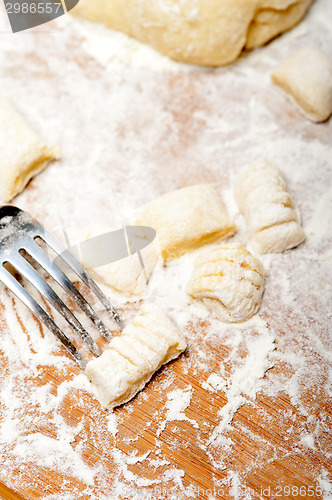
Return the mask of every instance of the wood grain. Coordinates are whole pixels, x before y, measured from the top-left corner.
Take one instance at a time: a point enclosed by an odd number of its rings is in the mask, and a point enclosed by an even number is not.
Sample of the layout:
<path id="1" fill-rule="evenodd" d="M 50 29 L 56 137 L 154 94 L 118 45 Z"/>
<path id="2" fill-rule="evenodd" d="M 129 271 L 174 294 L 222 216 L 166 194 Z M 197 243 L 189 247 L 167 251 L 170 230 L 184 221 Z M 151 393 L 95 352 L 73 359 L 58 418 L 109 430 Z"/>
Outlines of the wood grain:
<path id="1" fill-rule="evenodd" d="M 160 410 L 164 405 L 166 399 L 161 388 L 168 377 L 175 377 L 177 388 L 185 388 L 190 384 L 193 389 L 193 396 L 190 406 L 186 411 L 187 417 L 196 421 L 200 429 L 199 436 L 204 443 L 219 421 L 218 410 L 228 401 L 222 391 L 212 394 L 201 388 L 201 381 L 206 379 L 206 371 L 189 364 L 184 371 L 184 362 L 195 354 L 188 352 L 158 372 L 143 392 L 131 402 L 115 411 L 116 415 L 128 414 L 119 427 L 115 446 L 128 456 L 134 449 L 140 456 L 151 451 L 150 458 L 160 449 L 163 458 L 184 472 L 183 485 L 196 491 L 196 498 L 204 498 L 207 490 L 217 491 L 215 498 L 228 499 L 233 498 L 231 485 L 216 487 L 218 481 L 226 481 L 228 469 L 234 470 L 241 476 L 245 475 L 245 488 L 250 492 L 251 498 L 312 498 L 311 490 L 317 487 L 317 475 L 322 466 L 328 470 L 331 466 L 328 455 L 331 445 L 327 433 L 320 433 L 321 450 L 315 451 L 299 447 L 298 441 L 305 419 L 284 393 L 274 397 L 259 395 L 255 401 L 250 401 L 236 412 L 231 428 L 224 433 L 233 445 L 227 453 L 220 453 L 219 447 L 204 450 L 201 443 L 197 442 L 198 433 L 190 422 L 168 422 L 165 429 L 156 441 L 157 430 L 160 424 Z M 85 445 L 82 456 L 85 463 L 92 467 L 102 463 L 103 477 L 98 477 L 92 490 L 97 497 L 102 483 L 106 480 L 107 487 L 111 487 L 113 472 L 116 465 L 110 451 L 115 439 L 104 431 L 106 412 L 101 411 L 98 402 L 89 394 L 71 389 L 64 398 L 56 412 L 62 415 L 67 425 L 74 427 L 83 421 Z M 3 482 L 1 493 L 5 499 L 15 498 L 28 500 L 42 497 L 44 493 L 58 495 L 59 500 L 65 491 L 76 497 L 78 491 L 84 491 L 84 482 L 45 467 L 32 463 L 22 472 L 19 467 L 11 473 L 11 484 L 17 475 L 19 487 L 8 490 Z M 61 375 L 53 367 L 40 367 L 38 376 L 29 378 L 30 388 L 48 383 L 56 389 L 63 381 L 71 378 L 79 370 L 72 368 Z M 214 370 L 228 357 L 227 347 L 209 345 L 209 369 Z M 317 422 L 323 423 L 332 417 L 328 397 L 322 393 L 315 403 Z M 144 461 L 130 467 L 131 471 L 141 477 L 157 479 L 162 469 L 153 472 L 150 466 Z M 45 428 L 36 427 L 34 432 L 41 432 L 53 438 L 57 435 L 51 425 Z M 204 324 L 191 327 L 191 335 L 204 335 Z M 219 469 L 212 465 L 211 457 L 217 463 L 222 455 L 224 469 Z M 38 415 L 38 407 L 25 409 L 26 414 Z M 168 485 L 164 484 L 165 491 L 160 498 L 167 498 L 171 493 Z M 81 443 L 80 432 L 72 444 L 74 448 Z M 158 498 L 156 486 L 145 488 L 145 492 L 150 490 Z M 279 496 L 290 487 L 294 494 Z M 275 371 L 282 368 L 277 365 L 267 373 L 267 377 Z M 110 450 L 103 442 L 106 436 L 110 445 Z M 81 498 L 91 498 L 91 492 Z M 315 493 L 317 499 L 323 497 Z"/>

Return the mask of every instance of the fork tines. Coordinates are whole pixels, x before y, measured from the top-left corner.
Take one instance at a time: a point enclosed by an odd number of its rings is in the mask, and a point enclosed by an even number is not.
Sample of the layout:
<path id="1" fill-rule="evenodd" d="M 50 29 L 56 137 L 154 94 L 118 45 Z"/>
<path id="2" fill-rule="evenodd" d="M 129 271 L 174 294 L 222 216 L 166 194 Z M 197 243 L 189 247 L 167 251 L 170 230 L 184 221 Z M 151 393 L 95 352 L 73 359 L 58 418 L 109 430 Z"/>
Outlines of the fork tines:
<path id="1" fill-rule="evenodd" d="M 40 239 L 57 254 L 57 262 L 64 261 L 99 300 L 121 330 L 123 326 L 120 316 L 109 300 L 70 252 L 64 248 L 60 242 L 40 224 L 23 211 L 14 206 L 2 206 L 0 212 L 0 280 L 33 312 L 35 316 L 51 330 L 83 368 L 85 368 L 87 360 L 50 316 L 24 287 L 17 280 L 5 266 L 8 262 L 24 278 L 30 282 L 34 287 L 55 310 L 62 315 L 72 328 L 83 340 L 95 356 L 99 356 L 102 351 L 85 328 L 48 283 L 22 254 L 25 252 L 53 278 L 91 321 L 106 340 L 110 341 L 110 334 L 103 321 L 56 262 L 54 262 L 35 240 Z"/>

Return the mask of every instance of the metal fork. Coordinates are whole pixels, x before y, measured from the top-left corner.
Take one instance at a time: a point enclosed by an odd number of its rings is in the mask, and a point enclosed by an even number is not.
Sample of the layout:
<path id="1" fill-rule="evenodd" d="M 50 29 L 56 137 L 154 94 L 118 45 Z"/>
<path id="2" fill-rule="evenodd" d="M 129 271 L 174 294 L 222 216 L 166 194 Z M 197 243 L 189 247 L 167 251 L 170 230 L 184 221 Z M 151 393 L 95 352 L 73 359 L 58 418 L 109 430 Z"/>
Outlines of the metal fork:
<path id="1" fill-rule="evenodd" d="M 19 273 L 32 284 L 45 299 L 65 318 L 71 327 L 84 341 L 95 356 L 99 356 L 103 352 L 80 322 L 44 278 L 38 273 L 21 252 L 24 251 L 50 275 L 65 291 L 68 295 L 94 324 L 105 339 L 110 341 L 110 334 L 105 324 L 55 261 L 54 262 L 35 240 L 39 238 L 57 254 L 56 262 L 60 262 L 59 257 L 68 265 L 99 300 L 121 329 L 123 324 L 119 314 L 102 291 L 68 250 L 64 248 L 60 242 L 38 222 L 32 218 L 29 214 L 14 206 L 8 205 L 0 207 L 0 279 L 33 313 L 40 321 L 46 325 L 84 369 L 87 363 L 87 359 L 83 355 L 74 345 L 49 315 L 17 280 L 5 266 L 8 262 Z"/>

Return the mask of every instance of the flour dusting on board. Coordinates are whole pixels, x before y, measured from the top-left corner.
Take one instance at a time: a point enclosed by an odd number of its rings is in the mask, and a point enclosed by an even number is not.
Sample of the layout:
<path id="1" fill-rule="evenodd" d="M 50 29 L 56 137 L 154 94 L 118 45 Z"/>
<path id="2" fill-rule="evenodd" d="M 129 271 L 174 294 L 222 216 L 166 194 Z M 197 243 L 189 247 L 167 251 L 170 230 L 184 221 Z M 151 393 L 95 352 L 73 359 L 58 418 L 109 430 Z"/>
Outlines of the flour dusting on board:
<path id="1" fill-rule="evenodd" d="M 0 480 L 8 486 L 46 500 L 173 498 L 216 498 L 253 499 L 264 494 L 249 487 L 263 471 L 277 476 L 276 464 L 289 460 L 290 470 L 296 470 L 298 456 L 308 465 L 304 478 L 324 500 L 331 499 L 329 427 L 326 410 L 331 392 L 331 344 L 329 333 L 332 272 L 332 223 L 331 219 L 332 121 L 318 127 L 306 121 L 271 85 L 269 75 L 281 60 L 307 43 L 315 43 L 330 54 L 332 43 L 332 9 L 330 0 L 317 0 L 305 22 L 262 49 L 251 52 L 229 67 L 212 70 L 175 63 L 146 46 L 103 27 L 63 16 L 49 33 L 2 34 L 1 67 L 1 94 L 12 100 L 41 135 L 60 149 L 63 159 L 41 173 L 15 201 L 64 241 L 64 229 L 70 244 L 87 226 L 97 224 L 112 230 L 135 221 L 145 203 L 169 191 L 194 184 L 211 182 L 222 198 L 238 229 L 231 241 L 250 246 L 248 230 L 234 200 L 233 186 L 241 171 L 262 155 L 277 165 L 284 175 L 291 195 L 300 211 L 307 242 L 286 253 L 260 256 L 266 272 L 265 289 L 260 314 L 240 325 L 224 324 L 209 313 L 203 305 L 189 299 L 185 291 L 197 251 L 154 269 L 144 300 L 156 302 L 177 325 L 188 341 L 188 351 L 173 363 L 162 368 L 133 400 L 111 413 L 101 410 L 89 381 L 48 330 L 40 326 L 25 307 L 1 286 L 0 385 Z M 141 302 L 129 303 L 111 290 L 106 291 L 127 322 Z M 40 486 L 49 473 L 56 474 L 56 481 L 40 493 Z M 200 493 L 195 488 L 208 480 L 216 491 Z M 202 462 L 206 465 L 207 475 L 199 475 Z M 31 470 L 37 472 L 31 482 Z"/>
<path id="2" fill-rule="evenodd" d="M 158 438 L 162 432 L 165 428 L 167 422 L 176 421 L 186 421 L 191 423 L 195 429 L 199 427 L 196 421 L 187 417 L 183 411 L 190 405 L 192 394 L 192 387 L 188 386 L 187 388 L 182 390 L 178 389 L 174 390 L 167 393 L 167 400 L 166 404 L 167 412 L 166 418 L 161 424 L 157 432 Z"/>
<path id="3" fill-rule="evenodd" d="M 218 437 L 226 428 L 231 422 L 237 410 L 247 402 L 246 396 L 254 400 L 257 393 L 261 390 L 263 383 L 263 378 L 267 370 L 273 366 L 269 359 L 269 354 L 275 349 L 274 338 L 268 330 L 264 322 L 257 321 L 256 332 L 260 332 L 258 336 L 251 339 L 247 344 L 248 354 L 243 365 L 236 369 L 232 376 L 226 383 L 226 390 L 227 403 L 219 412 L 221 420 L 217 427 L 213 430 L 209 443 L 218 441 Z"/>

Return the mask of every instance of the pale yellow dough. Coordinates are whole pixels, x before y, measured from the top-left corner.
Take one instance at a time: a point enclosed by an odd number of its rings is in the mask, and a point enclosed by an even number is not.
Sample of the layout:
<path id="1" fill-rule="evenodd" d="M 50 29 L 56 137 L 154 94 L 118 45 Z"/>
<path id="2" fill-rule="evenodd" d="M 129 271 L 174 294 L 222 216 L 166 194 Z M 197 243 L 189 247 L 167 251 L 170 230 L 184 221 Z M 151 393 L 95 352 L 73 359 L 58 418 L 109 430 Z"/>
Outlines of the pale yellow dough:
<path id="1" fill-rule="evenodd" d="M 311 120 L 315 122 L 322 122 L 327 120 L 332 114 L 332 59 L 320 49 L 318 47 L 310 46 L 302 49 L 292 55 L 278 66 L 271 76 L 273 82 L 294 99 L 306 116 Z"/>
<path id="2" fill-rule="evenodd" d="M 149 226 L 156 230 L 159 241 L 162 257 L 166 260 L 177 257 L 204 244 L 213 242 L 230 236 L 234 233 L 236 228 L 230 219 L 220 197 L 211 185 L 203 184 L 184 188 L 166 194 L 149 203 L 145 208 L 140 218 L 136 221 L 137 225 Z"/>
<path id="3" fill-rule="evenodd" d="M 132 322 L 125 327 L 121 335 L 112 339 L 107 350 L 99 357 L 89 362 L 86 368 L 86 375 L 95 387 L 99 401 L 104 408 L 112 409 L 132 399 L 146 384 L 157 370 L 164 364 L 179 356 L 186 348 L 186 341 L 177 328 L 158 306 L 151 304 L 145 304 Z"/>
<path id="4" fill-rule="evenodd" d="M 95 267 L 91 267 L 89 261 L 85 259 L 85 255 L 78 253 L 77 257 L 83 267 L 85 267 L 92 278 L 102 284 L 112 288 L 116 291 L 128 296 L 141 296 L 146 292 L 149 279 L 150 278 L 159 258 L 161 259 L 158 241 L 156 237 L 152 242 L 148 244 L 140 251 L 140 256 L 137 252 L 116 261 L 100 266 Z M 89 227 L 82 233 L 81 242 L 87 241 L 96 236 L 102 235 L 108 232 L 106 227 L 98 226 Z M 91 247 L 91 256 L 86 256 L 93 262 L 94 251 Z M 73 279 L 78 278 L 73 275 Z"/>
<path id="5" fill-rule="evenodd" d="M 44 169 L 50 160 L 59 158 L 59 153 L 55 148 L 48 145 L 44 142 L 8 100 L 0 98 L 0 195 L 3 201 L 7 202 L 11 200 L 24 189 L 30 179 Z"/>
<path id="6" fill-rule="evenodd" d="M 200 300 L 224 322 L 243 322 L 253 316 L 260 308 L 264 284 L 264 268 L 260 261 L 242 246 L 237 244 L 227 244 L 201 251 L 194 263 L 194 271 L 186 291 L 192 298 Z"/>
<path id="7" fill-rule="evenodd" d="M 241 175 L 235 187 L 235 197 L 240 210 L 244 215 L 249 228 L 253 249 L 258 253 L 280 252 L 295 247 L 304 241 L 305 236 L 300 224 L 298 212 L 287 190 L 286 184 L 278 169 L 272 164 L 263 159 L 257 161 Z"/>
<path id="8" fill-rule="evenodd" d="M 162 53 L 176 60 L 198 64 L 215 66 L 227 64 L 237 59 L 243 50 L 261 46 L 279 34 L 291 28 L 300 21 L 314 0 L 148 0 L 81 0 L 71 13 L 96 22 L 101 22 L 112 28 L 123 32 L 141 41 L 149 44 Z"/>

